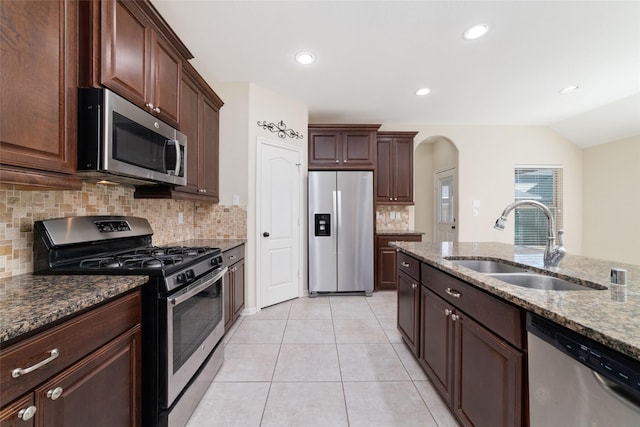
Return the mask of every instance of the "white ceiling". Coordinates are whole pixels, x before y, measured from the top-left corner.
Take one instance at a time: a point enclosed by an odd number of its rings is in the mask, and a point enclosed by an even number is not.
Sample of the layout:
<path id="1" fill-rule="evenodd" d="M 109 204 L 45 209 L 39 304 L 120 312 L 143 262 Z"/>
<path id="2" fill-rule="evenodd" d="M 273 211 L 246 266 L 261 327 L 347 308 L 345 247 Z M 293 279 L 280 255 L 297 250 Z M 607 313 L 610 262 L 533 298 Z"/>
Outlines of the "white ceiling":
<path id="1" fill-rule="evenodd" d="M 371 1 L 324 0 L 320 1 L 275 1 L 151 0 L 156 7 L 195 56 L 193 64 L 209 83 L 249 81 L 308 106 L 310 123 L 389 123 L 479 125 L 523 125 L 550 126 L 578 145 L 585 147 L 640 134 L 640 0 L 622 1 Z M 461 36 L 466 27 L 485 22 L 491 29 L 483 39 L 465 42 Z M 294 62 L 294 55 L 303 49 L 313 52 L 318 60 L 313 64 L 305 67 Z M 580 85 L 581 90 L 561 96 L 559 90 L 570 85 Z M 429 96 L 417 97 L 414 91 L 425 86 L 431 89 Z"/>

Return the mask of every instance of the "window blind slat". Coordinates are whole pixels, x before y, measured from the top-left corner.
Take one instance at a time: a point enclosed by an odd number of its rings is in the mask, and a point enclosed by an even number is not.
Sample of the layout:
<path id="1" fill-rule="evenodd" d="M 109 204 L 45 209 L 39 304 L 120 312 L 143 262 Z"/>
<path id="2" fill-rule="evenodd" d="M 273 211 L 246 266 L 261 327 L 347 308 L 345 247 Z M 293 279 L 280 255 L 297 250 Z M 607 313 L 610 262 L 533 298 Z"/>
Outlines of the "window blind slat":
<path id="1" fill-rule="evenodd" d="M 562 177 L 562 168 L 547 168 L 539 167 L 531 168 L 517 167 L 515 171 L 515 200 L 535 200 L 549 207 L 555 220 L 556 230 L 562 228 L 562 190 L 563 186 Z M 543 212 L 534 207 L 521 206 L 515 210 L 515 245 L 527 245 L 544 246 L 547 242 L 547 219 Z"/>

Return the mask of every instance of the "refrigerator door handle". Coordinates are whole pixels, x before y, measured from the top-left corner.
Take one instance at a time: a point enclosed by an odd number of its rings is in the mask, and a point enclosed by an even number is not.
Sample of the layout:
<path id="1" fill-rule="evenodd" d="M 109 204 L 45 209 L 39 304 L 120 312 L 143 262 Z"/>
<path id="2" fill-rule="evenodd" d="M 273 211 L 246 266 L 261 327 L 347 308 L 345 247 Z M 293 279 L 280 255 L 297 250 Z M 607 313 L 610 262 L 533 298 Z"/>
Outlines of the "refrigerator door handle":
<path id="1" fill-rule="evenodd" d="M 335 236 L 337 236 L 337 239 L 341 239 L 340 238 L 339 232 L 340 233 L 342 229 L 342 223 L 341 219 L 342 211 L 342 206 L 341 201 L 342 191 L 338 190 L 336 193 L 337 204 L 336 221 L 333 222 L 337 223 L 336 225 L 336 232 Z M 340 247 L 339 242 L 336 242 L 337 250 L 337 254 L 340 254 Z"/>
<path id="2" fill-rule="evenodd" d="M 332 213 L 333 220 L 331 222 L 331 231 L 333 238 L 333 255 L 337 254 L 337 231 L 338 227 L 337 223 L 338 219 L 338 191 L 332 191 L 333 212 Z"/>

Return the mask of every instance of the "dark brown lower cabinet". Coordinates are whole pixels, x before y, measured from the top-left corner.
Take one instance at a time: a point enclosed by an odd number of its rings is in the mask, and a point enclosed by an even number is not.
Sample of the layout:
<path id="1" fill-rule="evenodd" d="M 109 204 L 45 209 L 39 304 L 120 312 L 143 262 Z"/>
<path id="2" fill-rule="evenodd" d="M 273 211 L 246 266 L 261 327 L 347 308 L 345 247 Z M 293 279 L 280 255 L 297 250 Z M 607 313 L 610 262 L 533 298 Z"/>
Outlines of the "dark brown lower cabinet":
<path id="1" fill-rule="evenodd" d="M 424 370 L 428 373 L 434 386 L 448 403 L 451 404 L 453 383 L 452 373 L 454 342 L 454 325 L 449 318 L 449 305 L 423 286 L 421 287 L 419 325 L 421 332 L 421 339 L 419 353 L 419 361 Z"/>
<path id="2" fill-rule="evenodd" d="M 35 392 L 37 426 L 63 427 L 110 426 L 138 426 L 137 413 L 131 410 L 139 405 L 137 401 L 135 381 L 140 354 L 140 327 L 137 326 L 83 360 L 41 386 Z M 51 396 L 57 390 L 61 390 L 61 395 L 54 401 Z"/>
<path id="3" fill-rule="evenodd" d="M 465 426 L 481 426 L 494 427 L 523 425 L 523 352 L 515 348 L 460 310 L 431 291 L 425 286 L 421 286 L 420 341 L 419 362 L 432 381 L 434 385 L 452 409 L 459 421 Z"/>
<path id="4" fill-rule="evenodd" d="M 397 320 L 398 329 L 407 345 L 416 356 L 418 354 L 419 336 L 419 323 L 418 325 L 419 318 L 420 288 L 419 281 L 414 279 L 403 271 L 398 271 Z"/>
<path id="5" fill-rule="evenodd" d="M 390 242 L 401 241 L 421 241 L 423 235 L 417 234 L 413 235 L 407 234 L 381 234 L 376 236 L 375 280 L 374 285 L 375 290 L 397 290 L 397 249 L 390 246 Z"/>
<path id="6" fill-rule="evenodd" d="M 0 352 L 0 427 L 48 426 L 55 427 L 135 427 L 141 424 L 140 400 L 141 396 L 141 302 L 139 289 L 3 349 Z M 40 367 L 13 379 L 12 370 L 18 367 L 25 368 L 47 360 Z"/>
<path id="7" fill-rule="evenodd" d="M 225 263 L 228 267 L 228 271 L 225 277 L 224 291 L 225 307 L 225 331 L 227 331 L 239 317 L 245 305 L 245 271 L 244 244 L 224 252 Z"/>

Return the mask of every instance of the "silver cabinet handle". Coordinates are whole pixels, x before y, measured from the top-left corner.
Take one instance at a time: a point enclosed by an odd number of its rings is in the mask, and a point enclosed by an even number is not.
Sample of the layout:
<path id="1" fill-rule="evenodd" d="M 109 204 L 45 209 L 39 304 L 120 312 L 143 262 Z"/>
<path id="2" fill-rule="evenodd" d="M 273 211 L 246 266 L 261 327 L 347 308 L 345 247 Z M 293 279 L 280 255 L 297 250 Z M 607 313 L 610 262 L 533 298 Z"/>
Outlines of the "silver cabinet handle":
<path id="1" fill-rule="evenodd" d="M 414 283 L 412 283 L 412 288 L 415 289 L 416 289 L 418 285 Z"/>
<path id="2" fill-rule="evenodd" d="M 401 264 L 402 266 L 406 268 L 410 266 L 410 264 L 406 262 L 403 261 Z"/>
<path id="3" fill-rule="evenodd" d="M 160 113 L 161 111 L 159 107 L 155 107 L 154 109 L 153 107 L 153 111 L 156 113 Z"/>
<path id="4" fill-rule="evenodd" d="M 452 314 L 452 311 L 449 309 L 445 309 L 444 312 L 445 312 L 445 316 L 447 317 Z"/>
<path id="5" fill-rule="evenodd" d="M 153 110 L 154 106 L 152 103 L 148 103 L 144 105 L 151 110 Z"/>
<path id="6" fill-rule="evenodd" d="M 461 293 L 451 288 L 446 288 L 445 290 L 447 294 L 455 298 L 459 298 L 461 297 Z"/>
<path id="7" fill-rule="evenodd" d="M 23 409 L 18 412 L 18 418 L 25 421 L 31 419 L 35 414 L 37 409 L 36 406 L 31 405 L 27 408 Z"/>
<path id="8" fill-rule="evenodd" d="M 452 313 L 451 316 L 452 321 L 455 321 L 459 319 L 460 317 L 457 315 Z"/>
<path id="9" fill-rule="evenodd" d="M 236 258 L 236 256 L 234 255 L 230 255 L 229 258 L 229 260 L 232 260 Z"/>
<path id="10" fill-rule="evenodd" d="M 339 163 L 339 160 L 337 158 L 336 163 Z"/>
<path id="11" fill-rule="evenodd" d="M 347 163 L 347 160 L 344 160 L 343 163 Z"/>
<path id="12" fill-rule="evenodd" d="M 61 387 L 57 387 L 54 389 L 48 390 L 46 396 L 52 400 L 56 400 L 61 396 L 63 392 L 63 388 Z"/>
<path id="13" fill-rule="evenodd" d="M 389 200 L 392 201 L 394 199 L 390 197 Z"/>
<path id="14" fill-rule="evenodd" d="M 58 349 L 54 349 L 50 351 L 50 356 L 47 358 L 30 367 L 26 368 L 15 368 L 12 372 L 12 378 L 18 378 L 19 376 L 28 374 L 32 372 L 49 363 L 58 357 L 60 353 Z"/>

